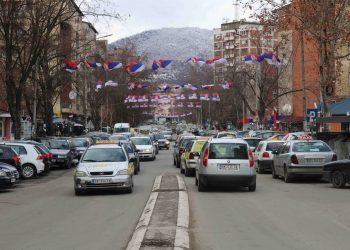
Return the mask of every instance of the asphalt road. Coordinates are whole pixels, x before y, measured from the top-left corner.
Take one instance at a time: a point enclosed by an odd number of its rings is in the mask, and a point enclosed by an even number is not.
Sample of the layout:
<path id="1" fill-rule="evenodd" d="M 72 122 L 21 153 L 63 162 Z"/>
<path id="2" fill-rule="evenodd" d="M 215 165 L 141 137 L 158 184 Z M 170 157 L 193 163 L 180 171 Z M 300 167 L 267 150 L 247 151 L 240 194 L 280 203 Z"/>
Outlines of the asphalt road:
<path id="1" fill-rule="evenodd" d="M 23 181 L 16 187 L 7 191 L 0 191 L 0 250 L 27 250 L 76 249 L 82 249 L 86 250 L 93 249 L 121 249 L 125 248 L 151 192 L 155 176 L 167 173 L 177 173 L 176 169 L 171 166 L 172 162 L 169 161 L 169 151 L 160 151 L 156 161 L 141 161 L 141 171 L 134 179 L 134 192 L 130 194 L 110 192 L 109 193 L 99 192 L 84 196 L 75 197 L 73 187 L 73 170 L 52 170 L 48 176 L 43 176 L 33 180 Z"/>
<path id="2" fill-rule="evenodd" d="M 204 193 L 198 193 L 192 176 L 185 179 L 189 194 L 190 210 L 190 225 L 191 249 L 237 249 L 241 250 L 258 249 L 278 250 L 289 249 L 321 250 L 326 249 L 350 249 L 350 187 L 343 190 L 333 189 L 330 184 L 312 180 L 303 180 L 296 183 L 287 184 L 280 180 L 274 180 L 267 174 L 257 176 L 257 192 L 251 193 L 244 189 L 213 189 Z M 5 192 L 0 192 L 0 250 L 45 249 L 122 249 L 126 246 L 141 213 L 149 197 L 155 176 L 166 174 L 178 174 L 179 170 L 172 165 L 172 151 L 161 151 L 155 162 L 142 162 L 140 175 L 135 176 L 135 188 L 133 194 L 113 193 L 97 193 L 75 198 L 73 190 L 72 170 L 54 170 L 47 176 L 24 182 L 17 187 Z"/>

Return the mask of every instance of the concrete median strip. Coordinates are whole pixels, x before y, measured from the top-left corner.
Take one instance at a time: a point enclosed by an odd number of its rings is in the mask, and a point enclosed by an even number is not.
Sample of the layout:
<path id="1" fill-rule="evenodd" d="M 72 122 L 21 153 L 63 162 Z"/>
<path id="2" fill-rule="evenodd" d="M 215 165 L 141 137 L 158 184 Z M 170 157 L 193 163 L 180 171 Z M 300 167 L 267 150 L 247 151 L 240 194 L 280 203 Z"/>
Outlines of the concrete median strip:
<path id="1" fill-rule="evenodd" d="M 157 176 L 154 183 L 150 197 L 145 207 L 133 234 L 131 239 L 128 244 L 127 250 L 148 249 L 171 249 L 184 250 L 190 248 L 189 241 L 188 226 L 189 228 L 189 207 L 188 196 L 183 178 L 181 176 L 173 175 L 165 175 L 163 176 Z"/>

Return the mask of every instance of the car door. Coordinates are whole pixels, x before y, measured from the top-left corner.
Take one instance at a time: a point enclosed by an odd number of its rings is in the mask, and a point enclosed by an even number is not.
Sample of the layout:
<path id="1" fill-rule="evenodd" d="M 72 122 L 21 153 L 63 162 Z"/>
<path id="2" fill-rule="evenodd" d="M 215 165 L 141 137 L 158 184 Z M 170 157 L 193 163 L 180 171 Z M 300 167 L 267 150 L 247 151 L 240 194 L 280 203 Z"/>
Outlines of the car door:
<path id="1" fill-rule="evenodd" d="M 0 146 L 0 162 L 6 163 L 13 166 L 15 165 L 13 160 L 11 159 L 9 147 L 5 146 Z"/>
<path id="2" fill-rule="evenodd" d="M 278 148 L 277 154 L 274 155 L 274 163 L 275 173 L 278 175 L 280 175 L 281 171 L 280 167 L 281 163 L 281 155 L 283 151 L 286 144 L 285 142 L 279 149 Z"/>
<path id="3" fill-rule="evenodd" d="M 259 143 L 256 149 L 253 154 L 254 158 L 255 166 L 258 166 L 256 165 L 258 160 L 259 160 L 259 156 L 262 148 L 263 148 L 264 142 L 259 142 Z"/>
<path id="4" fill-rule="evenodd" d="M 290 154 L 289 153 L 291 143 L 290 142 L 286 142 L 284 146 L 282 152 L 281 150 L 281 154 L 279 156 L 279 165 L 280 175 L 284 175 L 284 166 L 286 162 L 289 158 Z"/>
<path id="5" fill-rule="evenodd" d="M 185 148 L 185 150 L 181 157 L 183 166 L 185 166 L 186 165 L 189 158 L 189 155 L 191 151 L 194 141 L 189 141 L 191 142 L 188 142 Z"/>

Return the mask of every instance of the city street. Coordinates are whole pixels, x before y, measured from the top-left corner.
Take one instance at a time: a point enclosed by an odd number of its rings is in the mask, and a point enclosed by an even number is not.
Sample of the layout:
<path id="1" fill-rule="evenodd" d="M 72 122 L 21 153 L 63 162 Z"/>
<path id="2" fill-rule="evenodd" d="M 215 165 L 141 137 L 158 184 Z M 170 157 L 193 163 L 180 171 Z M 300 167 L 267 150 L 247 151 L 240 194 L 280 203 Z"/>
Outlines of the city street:
<path id="1" fill-rule="evenodd" d="M 191 249 L 342 249 L 349 249 L 350 214 L 348 212 L 350 206 L 349 187 L 343 190 L 333 189 L 330 184 L 308 180 L 287 184 L 280 180 L 273 180 L 269 174 L 258 176 L 256 192 L 251 193 L 244 189 L 215 189 L 202 193 L 197 191 L 193 177 L 186 177 L 185 180 L 189 196 L 190 212 L 190 235 Z M 133 194 L 115 193 L 96 193 L 79 197 L 74 196 L 72 170 L 53 170 L 45 177 L 22 182 L 15 188 L 0 193 L 0 250 L 19 249 L 122 249 L 126 247 L 151 192 L 155 176 L 180 173 L 172 164 L 172 149 L 160 151 L 155 162 L 147 161 L 141 163 L 141 173 L 134 178 L 135 187 Z"/>

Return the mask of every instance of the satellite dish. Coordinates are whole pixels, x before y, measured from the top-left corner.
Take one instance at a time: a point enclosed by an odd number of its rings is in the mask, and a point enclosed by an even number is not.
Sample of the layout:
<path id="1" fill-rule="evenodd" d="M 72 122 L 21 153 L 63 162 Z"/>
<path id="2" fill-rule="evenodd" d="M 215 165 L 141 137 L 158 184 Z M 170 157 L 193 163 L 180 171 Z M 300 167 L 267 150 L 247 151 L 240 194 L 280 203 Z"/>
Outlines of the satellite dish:
<path id="1" fill-rule="evenodd" d="M 69 98 L 70 100 L 74 100 L 77 96 L 77 93 L 73 90 L 69 92 Z"/>
<path id="2" fill-rule="evenodd" d="M 282 110 L 285 115 L 290 115 L 292 110 L 292 106 L 289 104 L 285 104 L 284 106 L 283 104 Z"/>

